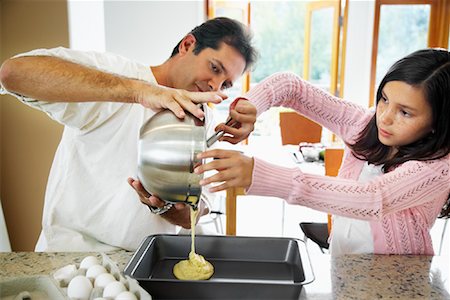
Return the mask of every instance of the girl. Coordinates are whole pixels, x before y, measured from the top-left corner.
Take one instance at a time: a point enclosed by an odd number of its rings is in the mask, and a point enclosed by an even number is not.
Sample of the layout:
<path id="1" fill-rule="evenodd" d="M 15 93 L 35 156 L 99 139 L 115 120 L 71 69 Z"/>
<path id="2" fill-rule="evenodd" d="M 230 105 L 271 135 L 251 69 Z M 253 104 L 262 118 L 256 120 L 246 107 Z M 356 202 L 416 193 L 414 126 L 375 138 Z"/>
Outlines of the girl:
<path id="1" fill-rule="evenodd" d="M 450 188 L 450 52 L 440 49 L 425 49 L 413 53 L 395 63 L 381 82 L 376 95 L 376 112 L 335 97 L 290 73 L 280 73 L 270 76 L 249 92 L 246 96 L 257 108 L 258 115 L 274 106 L 288 107 L 326 127 L 342 138 L 346 145 L 343 161 L 338 177 L 319 176 L 304 173 L 297 168 L 289 168 L 273 165 L 259 159 L 247 157 L 236 151 L 212 150 L 200 154 L 199 158 L 220 158 L 196 168 L 198 174 L 215 169 L 218 173 L 201 181 L 202 185 L 220 181 L 211 191 L 219 191 L 231 187 L 245 187 L 247 194 L 281 197 L 291 204 L 297 204 L 333 214 L 333 225 L 330 240 L 330 251 L 332 255 L 347 253 L 410 254 L 433 255 L 433 251 L 430 230 L 439 214 L 449 215 L 448 207 Z"/>

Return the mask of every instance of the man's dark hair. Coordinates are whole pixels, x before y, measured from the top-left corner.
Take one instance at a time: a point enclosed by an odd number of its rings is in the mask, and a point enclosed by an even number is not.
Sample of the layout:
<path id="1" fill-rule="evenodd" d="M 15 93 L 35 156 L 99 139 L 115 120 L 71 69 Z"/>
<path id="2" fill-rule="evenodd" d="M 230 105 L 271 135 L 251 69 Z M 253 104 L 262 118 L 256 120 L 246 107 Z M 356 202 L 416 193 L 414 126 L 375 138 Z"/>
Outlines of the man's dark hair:
<path id="1" fill-rule="evenodd" d="M 196 41 L 195 47 L 193 52 L 197 55 L 205 48 L 210 48 L 217 50 L 223 42 L 237 50 L 242 55 L 246 62 L 245 70 L 247 70 L 255 63 L 257 56 L 257 50 L 251 45 L 252 35 L 249 29 L 241 23 L 232 19 L 224 17 L 219 17 L 207 21 L 193 29 L 190 33 L 195 37 Z M 171 57 L 175 56 L 179 51 L 180 41 L 173 50 Z"/>

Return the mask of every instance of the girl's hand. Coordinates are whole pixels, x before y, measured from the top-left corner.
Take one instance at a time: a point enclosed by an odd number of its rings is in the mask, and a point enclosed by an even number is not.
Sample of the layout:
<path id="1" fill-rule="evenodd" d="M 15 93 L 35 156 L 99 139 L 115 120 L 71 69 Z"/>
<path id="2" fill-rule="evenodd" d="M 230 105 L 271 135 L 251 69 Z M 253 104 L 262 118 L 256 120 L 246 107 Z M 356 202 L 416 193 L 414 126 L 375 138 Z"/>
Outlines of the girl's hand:
<path id="1" fill-rule="evenodd" d="M 193 170 L 197 174 L 201 174 L 206 171 L 215 170 L 219 172 L 211 176 L 200 181 L 200 185 L 204 186 L 211 183 L 220 182 L 222 183 L 209 189 L 210 192 L 216 192 L 224 190 L 230 187 L 241 187 L 246 188 L 250 187 L 252 180 L 253 167 L 254 163 L 253 158 L 244 155 L 238 151 L 215 149 L 198 154 L 198 159 L 215 158 L 214 160 L 206 164 L 200 165 Z"/>
<path id="2" fill-rule="evenodd" d="M 144 89 L 141 85 L 140 90 L 136 90 L 137 95 L 136 102 L 155 111 L 159 111 L 165 109 L 169 109 L 179 118 L 184 118 L 185 114 L 185 110 L 191 113 L 199 119 L 204 119 L 204 111 L 196 105 L 199 103 L 205 103 L 209 102 L 217 104 L 228 97 L 223 93 L 218 91 L 216 92 L 192 92 L 185 90 L 166 87 L 148 83 L 144 83 Z"/>
<path id="3" fill-rule="evenodd" d="M 256 117 L 257 111 L 255 106 L 249 101 L 237 101 L 236 105 L 235 107 L 231 107 L 229 116 L 234 120 L 240 123 L 239 126 L 234 127 L 228 126 L 223 123 L 219 124 L 215 129 L 215 131 L 223 130 L 226 134 L 219 141 L 226 141 L 231 143 L 236 144 L 243 140 L 247 138 L 254 129 L 254 125 L 256 121 Z"/>

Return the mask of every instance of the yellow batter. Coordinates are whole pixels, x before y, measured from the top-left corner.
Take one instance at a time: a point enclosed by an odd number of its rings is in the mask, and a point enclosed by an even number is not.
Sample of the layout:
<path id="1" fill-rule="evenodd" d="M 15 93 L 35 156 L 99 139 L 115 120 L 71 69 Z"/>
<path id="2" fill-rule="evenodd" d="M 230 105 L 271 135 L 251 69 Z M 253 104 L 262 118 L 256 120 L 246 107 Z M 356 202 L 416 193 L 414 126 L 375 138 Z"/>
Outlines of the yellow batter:
<path id="1" fill-rule="evenodd" d="M 195 226 L 198 213 L 198 210 L 194 210 L 191 206 L 190 210 L 191 230 L 191 250 L 189 254 L 189 259 L 180 261 L 175 265 L 173 269 L 173 273 L 175 277 L 181 280 L 204 280 L 208 279 L 213 275 L 214 271 L 212 264 L 205 260 L 203 256 L 195 253 Z"/>

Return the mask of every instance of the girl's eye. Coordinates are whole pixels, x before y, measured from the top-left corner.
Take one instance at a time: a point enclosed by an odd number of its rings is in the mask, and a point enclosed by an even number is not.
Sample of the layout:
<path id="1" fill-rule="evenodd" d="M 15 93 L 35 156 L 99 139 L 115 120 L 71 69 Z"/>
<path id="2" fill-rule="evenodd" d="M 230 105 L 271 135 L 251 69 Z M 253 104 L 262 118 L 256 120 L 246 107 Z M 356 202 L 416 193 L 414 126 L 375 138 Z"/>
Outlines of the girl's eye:
<path id="1" fill-rule="evenodd" d="M 400 112 L 403 116 L 408 117 L 412 116 L 410 114 L 410 113 L 404 110 L 401 110 Z"/>
<path id="2" fill-rule="evenodd" d="M 388 100 L 383 96 L 382 95 L 381 100 L 383 103 L 388 103 Z"/>

